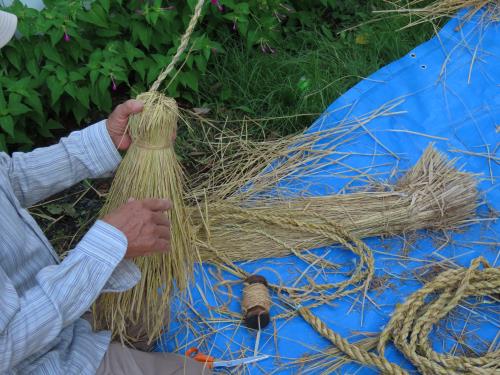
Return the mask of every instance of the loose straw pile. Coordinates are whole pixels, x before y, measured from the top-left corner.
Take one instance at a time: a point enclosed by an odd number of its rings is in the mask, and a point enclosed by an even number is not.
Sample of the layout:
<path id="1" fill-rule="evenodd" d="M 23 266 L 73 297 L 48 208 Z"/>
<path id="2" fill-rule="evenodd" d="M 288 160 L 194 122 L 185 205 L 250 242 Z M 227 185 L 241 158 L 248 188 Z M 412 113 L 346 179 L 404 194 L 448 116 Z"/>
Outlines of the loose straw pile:
<path id="1" fill-rule="evenodd" d="M 166 254 L 140 258 L 135 261 L 142 273 L 141 281 L 131 290 L 124 293 L 103 295 L 98 301 L 94 311 L 96 329 L 110 329 L 114 337 L 119 337 L 122 341 L 155 340 L 161 333 L 168 315 L 170 297 L 175 290 L 181 292 L 188 287 L 194 262 L 194 251 L 191 227 L 184 203 L 184 192 L 183 173 L 173 148 L 179 114 L 175 100 L 167 97 L 157 91 L 164 80 L 171 72 L 185 50 L 192 32 L 200 15 L 204 1 L 199 0 L 195 8 L 193 16 L 174 57 L 152 86 L 149 92 L 141 94 L 136 98 L 145 103 L 142 113 L 129 117 L 128 129 L 133 142 L 118 169 L 102 212 L 101 216 L 123 204 L 130 198 L 139 199 L 150 198 L 171 199 L 173 206 L 172 211 L 168 213 L 171 224 L 171 250 Z"/>
<path id="2" fill-rule="evenodd" d="M 486 9 L 485 15 L 485 19 L 490 20 L 500 20 L 500 5 L 498 0 L 439 0 L 431 2 L 424 0 L 415 0 L 409 1 L 391 0 L 390 2 L 396 9 L 383 10 L 379 11 L 375 11 L 375 13 L 392 13 L 407 14 L 412 17 L 411 22 L 405 27 L 409 27 L 426 22 L 435 22 L 444 17 L 454 17 L 461 9 L 468 9 L 464 19 L 469 19 L 475 15 L 481 8 Z"/>
<path id="3" fill-rule="evenodd" d="M 388 191 L 369 191 L 346 194 L 335 194 L 320 197 L 257 199 L 246 205 L 242 202 L 235 202 L 234 196 L 226 201 L 215 202 L 190 209 L 191 220 L 197 228 L 196 237 L 202 259 L 207 262 L 222 257 L 231 261 L 254 260 L 266 257 L 281 257 L 303 250 L 333 244 L 332 234 L 339 227 L 346 228 L 352 236 L 359 238 L 398 234 L 423 229 L 451 229 L 461 226 L 474 216 L 477 200 L 476 184 L 472 176 L 454 168 L 453 162 L 448 161 L 430 145 L 415 166 Z"/>

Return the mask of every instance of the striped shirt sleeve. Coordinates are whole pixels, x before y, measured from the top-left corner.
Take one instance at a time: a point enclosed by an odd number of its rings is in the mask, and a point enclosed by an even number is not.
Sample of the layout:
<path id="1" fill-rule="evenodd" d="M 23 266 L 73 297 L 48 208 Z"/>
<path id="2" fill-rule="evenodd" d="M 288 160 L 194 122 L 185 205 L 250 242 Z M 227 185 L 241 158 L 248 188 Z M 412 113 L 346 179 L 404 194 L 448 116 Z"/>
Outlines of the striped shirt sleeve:
<path id="1" fill-rule="evenodd" d="M 93 178 L 102 177 L 115 170 L 121 160 L 120 156 L 110 137 L 106 127 L 106 119 L 83 130 L 73 132 L 67 138 L 62 138 L 58 144 L 48 147 L 40 148 L 28 153 L 15 152 L 10 159 L 6 154 L 1 155 L 0 162 L 6 166 L 11 184 L 18 199 L 23 207 L 27 207 L 47 197 L 63 190 L 86 178 Z"/>
<path id="2" fill-rule="evenodd" d="M 103 290 L 114 272 L 126 253 L 127 243 L 126 237 L 118 230 L 103 221 L 98 221 L 60 264 L 47 266 L 38 272 L 35 285 L 20 296 L 11 288 L 1 288 L 0 301 L 13 308 L 4 311 L 3 306 L 0 312 L 0 374 L 8 370 L 55 339 L 65 327 L 71 324 L 87 310 Z M 132 287 L 138 280 L 138 275 L 120 283 L 122 290 Z M 7 276 L 0 268 L 0 278 Z M 9 280 L 2 280 L 6 286 Z"/>

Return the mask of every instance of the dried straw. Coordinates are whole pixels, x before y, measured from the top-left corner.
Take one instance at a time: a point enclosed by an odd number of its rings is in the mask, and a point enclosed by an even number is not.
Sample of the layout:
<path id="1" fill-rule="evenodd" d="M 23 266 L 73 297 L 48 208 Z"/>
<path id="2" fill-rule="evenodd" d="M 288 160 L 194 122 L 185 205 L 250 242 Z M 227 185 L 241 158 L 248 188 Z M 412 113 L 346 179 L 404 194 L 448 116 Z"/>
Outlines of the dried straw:
<path id="1" fill-rule="evenodd" d="M 123 340 L 135 340 L 139 338 L 127 335 L 127 326 L 142 323 L 149 341 L 159 336 L 168 312 L 169 299 L 174 290 L 174 282 L 180 291 L 185 290 L 188 285 L 194 261 L 191 226 L 183 202 L 183 173 L 174 151 L 172 143 L 176 130 L 178 115 L 177 104 L 174 100 L 156 92 L 140 94 L 137 98 L 146 104 L 141 114 L 131 116 L 129 120 L 129 130 L 133 142 L 118 169 L 101 215 L 104 215 L 124 203 L 130 198 L 138 199 L 153 198 L 170 199 L 174 206 L 168 214 L 171 224 L 171 250 L 166 254 L 159 254 L 134 260 L 142 272 L 142 278 L 138 285 L 129 291 L 117 294 L 105 294 L 99 299 L 96 314 L 97 327 L 109 329 Z"/>
<path id="2" fill-rule="evenodd" d="M 500 3 L 496 0 L 439 0 L 431 2 L 424 0 L 417 0 L 407 1 L 393 0 L 389 2 L 396 8 L 387 10 L 375 11 L 375 13 L 391 13 L 406 14 L 411 16 L 411 22 L 405 27 L 409 27 L 426 22 L 430 22 L 434 23 L 444 17 L 454 17 L 461 9 L 469 9 L 464 16 L 464 20 L 468 20 L 476 14 L 482 7 L 486 10 L 485 15 L 485 19 L 489 21 L 496 21 L 500 20 Z"/>
<path id="3" fill-rule="evenodd" d="M 453 161 L 448 161 L 434 147 L 429 146 L 417 164 L 388 191 L 367 191 L 345 194 L 335 194 L 318 197 L 282 197 L 258 199 L 240 202 L 236 194 L 225 200 L 190 209 L 190 217 L 197 230 L 196 237 L 202 259 L 207 262 L 222 257 L 231 261 L 254 260 L 266 257 L 281 257 L 303 250 L 332 244 L 332 231 L 337 229 L 330 224 L 335 222 L 339 227 L 347 228 L 352 236 L 359 238 L 399 234 L 420 229 L 451 229 L 465 224 L 474 214 L 477 203 L 476 183 L 473 176 L 455 169 Z M 252 189 L 242 194 L 246 198 Z"/>

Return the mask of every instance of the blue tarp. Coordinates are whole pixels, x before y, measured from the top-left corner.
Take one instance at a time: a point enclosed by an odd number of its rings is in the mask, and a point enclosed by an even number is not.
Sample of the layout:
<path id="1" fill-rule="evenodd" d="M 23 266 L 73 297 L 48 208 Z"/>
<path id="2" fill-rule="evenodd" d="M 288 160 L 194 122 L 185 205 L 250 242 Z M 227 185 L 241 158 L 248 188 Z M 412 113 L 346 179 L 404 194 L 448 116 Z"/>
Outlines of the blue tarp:
<path id="1" fill-rule="evenodd" d="M 403 170 L 412 167 L 431 141 L 450 158 L 459 158 L 458 163 L 466 171 L 478 174 L 480 194 L 484 202 L 478 212 L 481 221 L 465 228 L 463 232 L 449 234 L 449 244 L 424 235 L 410 245 L 407 260 L 401 261 L 403 239 L 368 239 L 367 243 L 375 252 L 377 275 L 392 274 L 404 277 L 389 277 L 385 291 L 368 293 L 374 303 L 365 301 L 363 310 L 356 296 L 335 301 L 335 306 L 323 306 L 314 310 L 332 329 L 346 337 L 351 337 L 357 332 L 379 332 L 387 322 L 394 307 L 422 285 L 404 276 L 428 260 L 453 259 L 457 265 L 468 266 L 473 258 L 482 255 L 493 265 L 498 266 L 500 223 L 492 219 L 500 208 L 500 192 L 497 185 L 500 172 L 500 23 L 488 22 L 484 12 L 480 12 L 469 21 L 461 19 L 464 12 L 449 22 L 434 38 L 411 51 L 401 59 L 385 67 L 359 83 L 330 105 L 308 131 L 326 130 L 349 120 L 354 120 L 378 109 L 394 105 L 391 116 L 377 116 L 366 124 L 355 140 L 340 147 L 337 151 L 353 152 L 342 162 L 372 174 L 380 179 L 389 178 L 394 170 Z M 282 364 L 301 357 L 320 353 L 331 345 L 300 318 L 275 321 L 277 337 L 271 324 L 263 331 L 259 339 L 259 352 L 276 356 L 244 369 L 243 373 L 258 374 L 271 372 Z M 222 321 L 215 325 L 216 334 L 200 322 L 196 336 L 181 322 L 172 321 L 169 331 L 158 344 L 158 351 L 186 351 L 183 345 L 197 346 L 224 360 L 253 353 L 257 338 L 255 333 L 233 323 Z M 493 308 L 473 312 L 461 311 L 471 319 L 458 319 L 451 330 L 465 333 L 474 321 L 474 334 L 465 339 L 477 352 L 486 351 L 486 343 L 493 340 L 499 329 L 498 302 Z M 249 272 L 257 270 L 272 282 L 290 285 L 308 265 L 291 256 L 281 259 L 266 259 L 240 265 Z M 212 291 L 218 281 L 211 272 L 212 267 L 205 265 L 197 269 L 197 285 L 191 289 L 191 298 L 201 316 L 214 317 L 214 313 L 206 305 L 218 305 L 227 298 Z M 313 194 L 324 194 L 326 185 L 340 192 L 348 180 L 324 172 L 305 177 Z M 352 255 L 338 247 L 313 250 L 332 261 L 344 264 L 355 259 Z M 434 347 L 437 351 L 455 350 L 458 355 L 463 348 L 451 339 L 444 339 L 434 330 Z M 338 372 L 363 374 L 376 373 L 372 369 L 348 363 Z M 414 369 L 393 347 L 388 349 L 387 358 L 408 369 Z M 228 308 L 240 312 L 240 304 L 233 298 Z M 298 373 L 298 367 L 281 369 L 279 373 Z M 241 286 L 237 285 L 231 289 L 235 296 L 241 296 Z M 322 373 L 320 369 L 302 368 L 305 373 Z M 173 310 L 190 310 L 180 302 Z M 275 315 L 283 311 L 274 306 L 270 312 Z M 223 274 L 224 279 L 233 280 L 232 276 Z M 496 315 L 488 315 L 490 311 L 496 311 Z"/>

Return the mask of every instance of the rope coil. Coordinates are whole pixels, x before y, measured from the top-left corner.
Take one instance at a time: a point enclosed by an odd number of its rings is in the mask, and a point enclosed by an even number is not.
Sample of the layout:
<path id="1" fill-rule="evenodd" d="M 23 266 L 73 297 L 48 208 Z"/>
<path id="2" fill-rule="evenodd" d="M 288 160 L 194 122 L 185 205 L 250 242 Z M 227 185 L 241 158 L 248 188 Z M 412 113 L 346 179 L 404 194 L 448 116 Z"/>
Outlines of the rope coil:
<path id="1" fill-rule="evenodd" d="M 242 306 L 242 310 L 245 324 L 250 328 L 255 329 L 261 329 L 266 327 L 270 321 L 270 310 L 272 303 L 268 287 L 267 280 L 263 277 L 259 275 L 252 275 L 245 280 L 244 284 Z"/>

